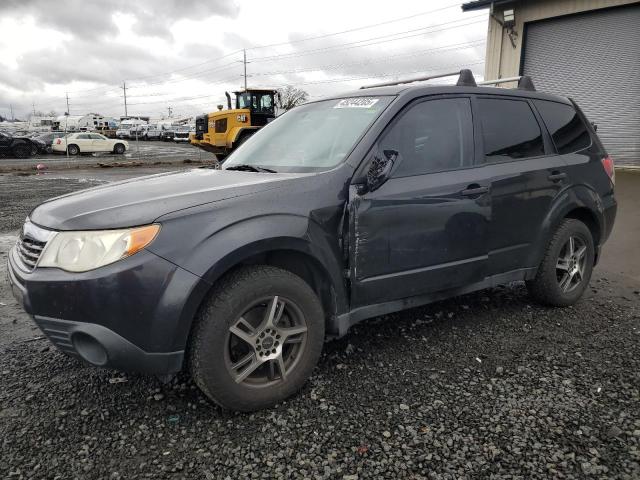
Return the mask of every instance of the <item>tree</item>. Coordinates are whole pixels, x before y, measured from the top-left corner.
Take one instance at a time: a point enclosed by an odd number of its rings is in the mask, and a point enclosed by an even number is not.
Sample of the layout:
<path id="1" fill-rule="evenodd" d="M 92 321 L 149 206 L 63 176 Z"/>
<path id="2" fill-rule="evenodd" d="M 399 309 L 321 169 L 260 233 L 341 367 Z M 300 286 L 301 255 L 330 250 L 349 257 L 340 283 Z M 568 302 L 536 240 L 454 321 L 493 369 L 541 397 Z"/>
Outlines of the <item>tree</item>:
<path id="1" fill-rule="evenodd" d="M 287 86 L 278 90 L 278 94 L 276 98 L 276 104 L 279 109 L 285 111 L 304 103 L 308 100 L 309 96 L 307 92 L 303 90 L 290 85 Z"/>

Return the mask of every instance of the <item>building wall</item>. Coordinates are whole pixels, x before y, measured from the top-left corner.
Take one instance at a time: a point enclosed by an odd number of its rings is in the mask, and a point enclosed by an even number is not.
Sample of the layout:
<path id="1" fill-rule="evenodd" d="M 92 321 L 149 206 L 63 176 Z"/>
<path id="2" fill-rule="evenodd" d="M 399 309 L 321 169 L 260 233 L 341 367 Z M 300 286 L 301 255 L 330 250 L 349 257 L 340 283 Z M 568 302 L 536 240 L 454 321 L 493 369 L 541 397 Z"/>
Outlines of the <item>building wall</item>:
<path id="1" fill-rule="evenodd" d="M 497 6 L 494 11 L 497 17 L 502 19 L 502 10 L 511 8 L 515 10 L 515 22 L 514 30 L 518 33 L 515 39 L 515 48 L 513 47 L 507 31 L 493 17 L 489 16 L 485 66 L 485 79 L 494 79 L 515 76 L 519 75 L 522 44 L 525 23 L 532 21 L 615 6 L 638 3 L 638 0 L 526 0 L 519 0 L 505 6 Z"/>

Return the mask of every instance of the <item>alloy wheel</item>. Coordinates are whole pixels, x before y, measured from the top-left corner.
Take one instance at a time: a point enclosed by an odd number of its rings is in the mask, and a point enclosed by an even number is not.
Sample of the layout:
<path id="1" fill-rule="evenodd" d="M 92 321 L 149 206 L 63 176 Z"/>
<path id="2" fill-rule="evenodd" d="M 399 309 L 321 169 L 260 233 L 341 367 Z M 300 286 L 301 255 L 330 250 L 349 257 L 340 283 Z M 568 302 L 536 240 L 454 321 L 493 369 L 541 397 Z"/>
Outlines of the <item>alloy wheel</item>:
<path id="1" fill-rule="evenodd" d="M 308 327 L 301 309 L 292 301 L 280 296 L 274 296 L 256 301 L 247 307 L 243 313 L 228 329 L 228 336 L 225 346 L 225 362 L 227 370 L 235 382 L 249 387 L 265 387 L 286 381 L 287 377 L 295 368 L 302 356 L 306 345 Z"/>
<path id="2" fill-rule="evenodd" d="M 570 236 L 561 249 L 556 264 L 556 274 L 559 286 L 563 293 L 568 293 L 576 289 L 582 282 L 584 278 L 587 256 L 587 245 L 578 237 L 574 236 Z"/>

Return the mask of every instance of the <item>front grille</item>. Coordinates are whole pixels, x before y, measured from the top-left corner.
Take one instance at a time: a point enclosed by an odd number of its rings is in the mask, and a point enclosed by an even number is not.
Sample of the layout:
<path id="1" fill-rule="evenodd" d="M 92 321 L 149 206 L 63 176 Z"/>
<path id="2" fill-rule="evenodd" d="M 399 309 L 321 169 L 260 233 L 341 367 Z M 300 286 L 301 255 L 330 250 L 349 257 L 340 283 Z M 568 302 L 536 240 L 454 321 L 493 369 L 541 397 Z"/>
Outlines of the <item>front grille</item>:
<path id="1" fill-rule="evenodd" d="M 46 242 L 34 240 L 34 239 L 23 237 L 18 240 L 18 253 L 21 260 L 24 264 L 32 270 L 34 269 L 41 254 L 46 244 Z"/>
<path id="2" fill-rule="evenodd" d="M 20 234 L 16 247 L 17 255 L 25 270 L 32 271 L 35 267 L 48 241 L 56 233 L 50 230 L 46 230 L 35 225 L 27 219 Z"/>

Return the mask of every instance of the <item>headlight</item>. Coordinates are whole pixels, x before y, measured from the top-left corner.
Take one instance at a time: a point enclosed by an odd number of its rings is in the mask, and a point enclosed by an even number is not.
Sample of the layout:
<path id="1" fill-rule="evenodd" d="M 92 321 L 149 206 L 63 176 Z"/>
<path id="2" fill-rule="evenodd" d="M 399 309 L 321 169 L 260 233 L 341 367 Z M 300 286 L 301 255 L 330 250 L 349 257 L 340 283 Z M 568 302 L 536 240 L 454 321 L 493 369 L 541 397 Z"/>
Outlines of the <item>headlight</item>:
<path id="1" fill-rule="evenodd" d="M 128 229 L 95 231 L 80 231 L 58 232 L 47 244 L 38 263 L 38 267 L 54 267 L 73 272 L 82 272 L 94 269 L 117 261 L 132 255 L 144 248 L 153 241 L 160 229 L 160 225 L 150 225 L 146 226 Z"/>

